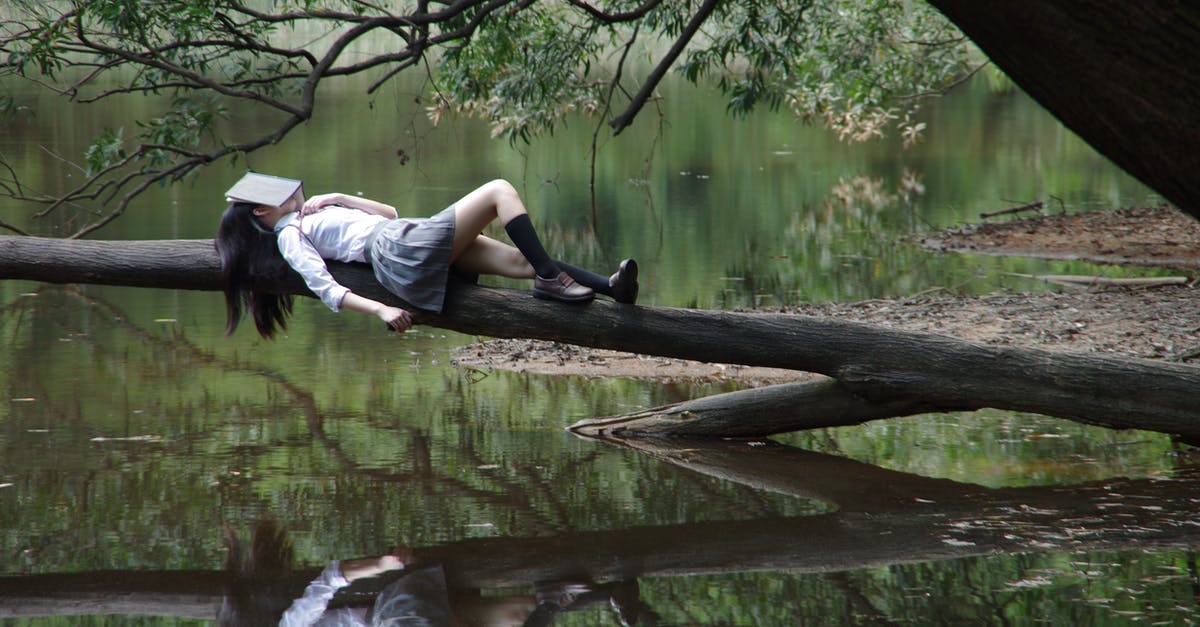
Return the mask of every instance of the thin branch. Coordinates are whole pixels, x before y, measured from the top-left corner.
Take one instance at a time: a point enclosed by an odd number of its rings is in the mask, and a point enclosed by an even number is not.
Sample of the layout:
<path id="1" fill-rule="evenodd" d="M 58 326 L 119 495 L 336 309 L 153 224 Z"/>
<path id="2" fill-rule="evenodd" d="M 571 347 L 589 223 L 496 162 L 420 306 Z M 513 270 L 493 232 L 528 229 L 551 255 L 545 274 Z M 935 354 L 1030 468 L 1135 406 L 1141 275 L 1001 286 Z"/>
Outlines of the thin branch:
<path id="1" fill-rule="evenodd" d="M 144 150 L 140 148 L 120 160 L 107 166 L 89 177 L 74 189 L 56 199 L 45 209 L 32 216 L 36 219 L 41 219 L 62 205 L 72 201 L 94 199 L 98 198 L 107 188 L 116 183 L 112 181 L 105 181 L 93 192 L 84 194 L 84 191 L 101 181 L 105 177 L 131 164 L 144 155 Z M 86 173 L 85 169 L 64 158 L 59 157 L 61 160 Z"/>
<path id="2" fill-rule="evenodd" d="M 224 24 L 231 35 L 243 41 L 245 45 L 249 46 L 253 49 L 271 54 L 276 54 L 287 57 L 290 56 L 302 56 L 312 65 L 316 65 L 317 62 L 314 56 L 306 50 L 300 50 L 280 49 L 260 43 L 245 33 L 242 28 L 238 25 L 230 18 L 222 12 L 216 12 L 214 16 Z"/>
<path id="3" fill-rule="evenodd" d="M 388 26 L 403 26 L 426 25 L 444 22 L 460 15 L 472 7 L 483 4 L 487 0 L 461 0 L 444 9 L 433 13 L 417 13 L 404 17 L 391 16 L 382 18 L 348 13 L 322 10 L 316 11 L 299 11 L 277 14 L 273 14 L 257 11 L 243 5 L 234 5 L 234 9 L 248 16 L 254 20 L 277 23 L 309 20 L 311 19 L 337 21 L 359 24 L 377 20 L 385 20 Z"/>
<path id="4" fill-rule="evenodd" d="M 368 65 L 372 66 L 388 60 L 399 60 L 404 57 L 412 57 L 404 60 L 403 67 L 408 67 L 418 63 L 420 57 L 427 48 L 457 40 L 470 38 L 485 18 L 493 12 L 506 5 L 511 4 L 514 0 L 493 0 L 483 8 L 463 27 L 413 44 L 413 49 L 404 53 L 399 53 L 391 59 L 385 58 L 389 55 L 377 57 L 352 67 L 358 72 L 366 67 L 357 67 Z M 376 82 L 368 89 L 368 93 L 373 93 L 389 78 L 400 70 L 395 70 Z M 534 0 L 522 0 L 511 11 L 521 11 L 533 4 Z"/>
<path id="5" fill-rule="evenodd" d="M 98 42 L 90 41 L 84 33 L 81 25 L 76 24 L 76 35 L 79 40 L 96 51 L 127 60 L 131 62 L 156 68 L 187 79 L 215 92 L 227 96 L 257 101 L 294 115 L 304 115 L 304 111 L 284 102 L 258 92 L 232 89 L 223 84 L 186 69 L 180 66 L 157 59 L 142 56 L 123 49 L 104 45 Z"/>
<path id="6" fill-rule="evenodd" d="M 648 0 L 640 6 L 630 11 L 619 13 L 609 13 L 599 10 L 583 0 L 567 0 L 570 4 L 583 10 L 595 19 L 610 25 L 623 22 L 634 21 L 642 18 L 652 10 L 661 4 L 662 0 Z"/>
<path id="7" fill-rule="evenodd" d="M 241 144 L 225 146 L 207 153 L 197 155 L 177 164 L 169 169 L 153 173 L 147 180 L 123 196 L 117 208 L 107 216 L 82 228 L 70 236 L 71 239 L 80 238 L 100 228 L 123 214 L 129 203 L 151 185 L 169 178 L 178 180 L 195 168 L 235 153 L 246 154 L 268 145 L 273 145 L 305 119 L 298 116 L 291 116 L 273 132 Z M 145 172 L 137 172 L 127 176 L 120 184 L 118 188 L 136 176 L 150 174 Z"/>
<path id="8" fill-rule="evenodd" d="M 594 232 L 599 236 L 596 202 L 596 167 L 598 147 L 598 138 L 605 119 L 611 107 L 613 97 L 620 84 L 623 73 L 624 65 L 629 54 L 639 35 L 640 24 L 634 26 L 634 30 L 626 43 L 619 59 L 604 102 L 604 109 L 599 116 L 599 120 L 593 132 L 591 145 L 589 190 L 590 194 L 591 213 Z"/>
<path id="9" fill-rule="evenodd" d="M 937 89 L 906 95 L 896 96 L 896 100 L 912 100 L 940 96 L 944 95 L 955 88 L 963 84 L 969 80 L 985 67 L 991 64 L 990 60 L 981 63 L 962 76 L 945 86 Z"/>
<path id="10" fill-rule="evenodd" d="M 0 166 L 7 170 L 11 181 L 16 188 L 15 191 L 4 181 L 0 181 L 0 188 L 2 188 L 11 196 L 23 195 L 19 178 L 6 159 L 0 156 Z M 19 228 L 4 221 L 0 220 L 0 228 L 10 231 L 19 235 L 30 235 L 29 233 Z"/>
<path id="11" fill-rule="evenodd" d="M 409 58 L 399 63 L 377 80 L 370 85 L 366 92 L 368 94 L 373 94 L 385 83 L 397 74 L 407 69 L 420 63 L 421 59 L 421 55 L 419 51 L 414 51 L 413 55 Z"/>
<path id="12" fill-rule="evenodd" d="M 706 0 L 689 22 L 678 38 L 657 66 L 647 78 L 642 87 L 625 111 L 610 122 L 615 136 L 628 127 L 665 76 L 667 72 L 703 24 L 714 11 L 720 0 Z"/>
<path id="13" fill-rule="evenodd" d="M 9 224 L 3 221 L 0 221 L 0 229 L 5 229 L 17 234 L 17 235 L 28 236 L 31 234 L 19 228 Z"/>

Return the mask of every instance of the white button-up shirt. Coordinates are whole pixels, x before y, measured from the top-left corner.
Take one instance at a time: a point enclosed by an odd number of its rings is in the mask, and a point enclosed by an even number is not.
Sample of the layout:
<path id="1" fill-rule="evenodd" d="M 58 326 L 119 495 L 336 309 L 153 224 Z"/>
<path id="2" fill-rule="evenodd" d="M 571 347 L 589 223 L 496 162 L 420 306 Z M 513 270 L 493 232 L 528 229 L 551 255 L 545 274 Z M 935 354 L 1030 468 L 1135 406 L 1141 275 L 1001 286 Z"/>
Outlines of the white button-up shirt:
<path id="1" fill-rule="evenodd" d="M 329 206 L 318 212 L 302 217 L 296 212 L 282 216 L 275 227 L 279 250 L 287 262 L 304 280 L 309 289 L 328 307 L 335 312 L 339 311 L 341 303 L 349 289 L 336 282 L 328 270 L 325 259 L 347 262 L 368 262 L 367 240 L 377 225 L 388 218 L 358 210 L 334 206 Z"/>

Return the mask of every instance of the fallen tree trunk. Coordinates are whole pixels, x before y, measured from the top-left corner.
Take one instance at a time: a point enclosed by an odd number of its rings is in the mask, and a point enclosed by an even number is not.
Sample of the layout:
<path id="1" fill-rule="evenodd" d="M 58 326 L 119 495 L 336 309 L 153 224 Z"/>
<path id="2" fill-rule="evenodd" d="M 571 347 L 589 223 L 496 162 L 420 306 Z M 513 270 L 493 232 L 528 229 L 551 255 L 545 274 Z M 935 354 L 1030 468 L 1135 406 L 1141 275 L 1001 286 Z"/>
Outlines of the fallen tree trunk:
<path id="1" fill-rule="evenodd" d="M 578 434 L 595 437 L 604 436 L 758 437 L 807 429 L 856 425 L 879 419 L 912 415 L 938 409 L 913 399 L 873 402 L 855 394 L 832 378 L 814 381 L 782 384 L 726 393 L 608 417 L 584 419 L 570 426 L 569 430 Z"/>
<path id="2" fill-rule="evenodd" d="M 986 407 L 1038 413 L 1116 428 L 1139 428 L 1200 439 L 1200 422 L 1194 399 L 1200 396 L 1200 368 L 1181 364 L 975 344 L 937 335 L 890 330 L 862 324 L 798 315 L 741 313 L 622 305 L 599 300 L 583 307 L 539 301 L 522 292 L 462 284 L 450 289 L 444 314 L 416 313 L 417 322 L 466 333 L 560 341 L 577 345 L 712 362 L 764 366 L 814 372 L 834 377 L 845 391 L 866 403 L 912 402 L 916 411 L 970 410 Z M 93 283 L 181 289 L 218 290 L 219 263 L 210 241 L 92 241 L 0 236 L 0 279 L 22 279 L 58 283 Z M 384 290 L 365 265 L 330 263 L 331 273 L 352 291 L 386 302 L 403 304 Z M 297 275 L 281 288 L 295 294 L 310 295 Z"/>

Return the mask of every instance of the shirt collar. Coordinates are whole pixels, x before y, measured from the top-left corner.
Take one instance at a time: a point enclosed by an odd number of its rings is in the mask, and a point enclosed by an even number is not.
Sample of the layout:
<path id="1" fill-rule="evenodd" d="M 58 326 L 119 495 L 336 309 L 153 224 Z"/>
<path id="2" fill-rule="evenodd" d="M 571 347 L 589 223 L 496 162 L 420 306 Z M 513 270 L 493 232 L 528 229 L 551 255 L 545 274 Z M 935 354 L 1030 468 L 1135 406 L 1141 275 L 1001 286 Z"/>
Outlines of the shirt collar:
<path id="1" fill-rule="evenodd" d="M 278 232 L 298 219 L 298 212 L 291 212 L 281 217 L 276 223 L 274 227 L 274 232 Z"/>

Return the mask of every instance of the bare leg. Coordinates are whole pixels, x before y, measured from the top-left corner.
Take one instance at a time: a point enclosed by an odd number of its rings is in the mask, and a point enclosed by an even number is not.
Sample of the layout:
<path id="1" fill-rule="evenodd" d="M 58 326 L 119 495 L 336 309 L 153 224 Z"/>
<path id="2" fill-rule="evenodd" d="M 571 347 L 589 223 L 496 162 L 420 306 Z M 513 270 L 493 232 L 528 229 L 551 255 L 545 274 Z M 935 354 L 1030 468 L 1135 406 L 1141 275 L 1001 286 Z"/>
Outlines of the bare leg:
<path id="1" fill-rule="evenodd" d="M 451 263 L 468 272 L 495 274 L 517 278 L 534 278 L 533 293 L 535 297 L 571 302 L 588 302 L 594 297 L 594 290 L 578 283 L 560 268 L 543 247 L 517 191 L 507 181 L 494 180 L 481 186 L 458 201 L 455 206 L 455 233 L 451 251 Z M 499 218 L 506 232 L 516 246 L 512 248 L 480 235 L 489 223 Z"/>
<path id="2" fill-rule="evenodd" d="M 477 235 L 474 240 L 458 257 L 454 264 L 458 269 L 477 274 L 489 274 L 515 278 L 534 278 L 535 273 L 533 268 L 517 248 L 483 235 Z"/>
<path id="3" fill-rule="evenodd" d="M 493 180 L 470 192 L 456 203 L 455 208 L 456 228 L 451 254 L 452 263 L 457 262 L 458 258 L 474 245 L 477 238 L 489 224 L 499 218 L 503 226 L 519 215 L 525 215 L 527 212 L 517 192 L 509 182 L 501 180 Z"/>

